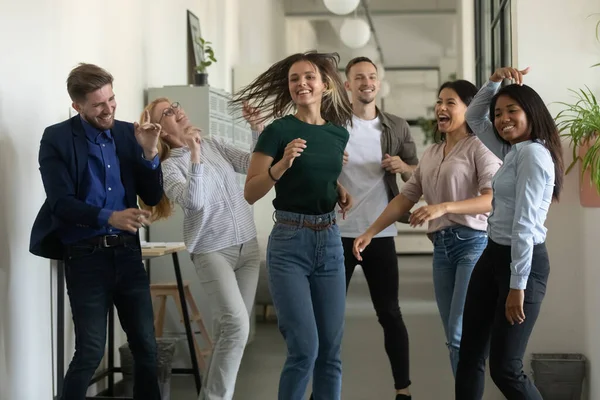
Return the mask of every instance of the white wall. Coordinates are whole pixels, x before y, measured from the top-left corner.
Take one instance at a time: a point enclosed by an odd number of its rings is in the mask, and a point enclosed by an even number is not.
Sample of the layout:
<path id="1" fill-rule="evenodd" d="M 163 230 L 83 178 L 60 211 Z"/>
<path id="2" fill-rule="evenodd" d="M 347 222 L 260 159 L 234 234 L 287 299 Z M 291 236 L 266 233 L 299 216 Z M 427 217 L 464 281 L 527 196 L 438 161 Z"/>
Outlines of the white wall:
<path id="1" fill-rule="evenodd" d="M 122 1 L 106 0 L 102 4 L 72 0 L 29 0 L 15 1 L 0 0 L 0 25 L 4 34 L 0 36 L 0 54 L 4 55 L 0 64 L 0 139 L 0 276 L 0 400 L 17 399 L 46 400 L 52 398 L 51 269 L 49 261 L 30 255 L 28 251 L 29 235 L 34 218 L 45 197 L 38 170 L 37 153 L 44 127 L 68 118 L 69 99 L 66 91 L 65 80 L 71 68 L 81 61 L 96 63 L 110 71 L 116 77 L 114 86 L 118 102 L 117 118 L 131 121 L 136 120 L 144 104 L 145 87 L 187 83 L 187 40 L 186 10 L 190 9 L 200 18 L 202 35 L 214 43 L 218 63 L 209 68 L 210 85 L 230 89 L 232 64 L 245 60 L 236 58 L 242 45 L 246 46 L 245 56 L 251 55 L 257 59 L 273 59 L 281 54 L 285 45 L 285 24 L 279 0 L 263 0 L 259 3 L 240 0 L 180 0 L 168 2 L 133 0 Z M 253 24 L 239 25 L 238 16 L 253 10 Z M 271 15 L 272 24 L 263 24 L 265 15 Z M 73 342 L 72 334 L 66 342 L 69 347 Z M 242 40 L 254 34 L 252 42 Z"/>
<path id="2" fill-rule="evenodd" d="M 577 177 L 574 173 L 567 176 L 561 202 L 552 206 L 547 223 L 549 231 L 547 242 L 549 250 L 552 270 L 547 294 L 539 320 L 527 352 L 582 352 L 590 358 L 591 388 L 590 399 L 600 398 L 600 332 L 597 311 L 600 300 L 597 284 L 600 280 L 597 257 L 598 240 L 600 233 L 600 212 L 595 209 L 584 209 L 579 206 Z M 589 66 L 600 61 L 600 46 L 595 40 L 595 26 L 600 16 L 588 18 L 590 14 L 600 12 L 600 6 L 597 0 L 577 0 L 569 4 L 559 0 L 515 1 L 516 14 L 513 18 L 518 43 L 515 67 L 532 66 L 526 82 L 534 88 L 547 103 L 572 100 L 568 92 L 568 87 L 576 89 L 588 85 L 598 95 L 600 91 L 600 69 L 590 69 Z M 565 163 L 569 164 L 573 158 L 565 142 Z M 557 104 L 550 104 L 550 110 L 554 116 L 561 109 Z M 543 25 L 539 25 L 540 10 L 543 10 Z"/>
<path id="3" fill-rule="evenodd" d="M 290 54 L 312 50 L 316 50 L 318 45 L 318 40 L 316 31 L 310 21 L 299 19 L 289 19 L 286 23 L 286 41 L 285 48 L 287 54 Z"/>
<path id="4" fill-rule="evenodd" d="M 5 55 L 0 66 L 0 73 L 4 78 L 0 80 L 0 185 L 3 189 L 0 195 L 0 399 L 44 398 L 43 393 L 50 394 L 51 382 L 51 354 L 49 292 L 49 264 L 28 254 L 29 229 L 33 221 L 42 193 L 36 165 L 37 150 L 33 138 L 39 136 L 46 120 L 59 111 L 56 103 L 39 100 L 41 90 L 52 91 L 57 83 L 50 83 L 44 90 L 44 76 L 53 74 L 55 65 L 46 65 L 44 61 L 52 59 L 52 48 L 48 45 L 54 38 L 52 34 L 40 38 L 22 23 L 27 16 L 29 22 L 28 27 L 37 26 L 42 30 L 50 30 L 55 15 L 49 3 L 41 5 L 37 13 L 31 13 L 31 5 L 25 1 L 2 5 L 3 11 L 0 17 L 3 32 L 13 32 L 0 36 L 0 52 Z"/>
<path id="5" fill-rule="evenodd" d="M 458 40 L 462 45 L 458 47 L 457 74 L 457 78 L 475 82 L 475 37 L 474 2 L 471 0 L 457 0 L 457 32 Z"/>

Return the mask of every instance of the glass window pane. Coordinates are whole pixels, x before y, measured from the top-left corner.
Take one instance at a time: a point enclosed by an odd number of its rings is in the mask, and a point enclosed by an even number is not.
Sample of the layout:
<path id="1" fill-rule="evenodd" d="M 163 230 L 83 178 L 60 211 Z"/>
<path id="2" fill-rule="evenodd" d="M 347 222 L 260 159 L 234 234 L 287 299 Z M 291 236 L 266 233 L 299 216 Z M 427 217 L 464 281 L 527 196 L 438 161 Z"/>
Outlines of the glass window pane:
<path id="1" fill-rule="evenodd" d="M 481 0 L 481 18 L 482 22 L 481 26 L 482 30 L 482 47 L 483 45 L 482 60 L 483 82 L 486 81 L 493 71 L 492 66 L 492 48 L 491 25 L 491 4 L 489 0 Z"/>
<path id="2" fill-rule="evenodd" d="M 492 72 L 498 68 L 502 66 L 502 46 L 503 48 L 501 33 L 501 24 L 499 23 L 493 28 L 492 35 Z"/>
<path id="3" fill-rule="evenodd" d="M 509 0 L 503 10 L 503 13 L 501 22 L 503 27 L 502 60 L 503 66 L 512 66 L 512 36 L 511 5 Z"/>
<path id="4" fill-rule="evenodd" d="M 492 17 L 491 20 L 493 20 L 497 15 L 498 14 L 501 1 L 502 0 L 483 0 L 484 3 L 490 2 L 492 7 L 491 12 Z"/>
<path id="5" fill-rule="evenodd" d="M 512 65 L 511 4 L 511 0 L 506 1 L 501 10 L 500 5 L 506 0 L 475 0 L 476 54 L 475 63 L 477 84 L 481 84 L 486 81 L 496 68 Z M 492 22 L 496 19 L 497 23 L 492 27 Z"/>

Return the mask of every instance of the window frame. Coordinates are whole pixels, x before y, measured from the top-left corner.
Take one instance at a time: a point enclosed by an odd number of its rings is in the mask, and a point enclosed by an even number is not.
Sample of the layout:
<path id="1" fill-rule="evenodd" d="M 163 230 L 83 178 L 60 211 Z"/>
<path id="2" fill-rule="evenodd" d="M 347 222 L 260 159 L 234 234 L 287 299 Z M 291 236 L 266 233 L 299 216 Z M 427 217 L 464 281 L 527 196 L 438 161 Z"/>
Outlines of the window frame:
<path id="1" fill-rule="evenodd" d="M 476 82 L 477 86 L 483 85 L 497 68 L 512 65 L 512 21 L 511 12 L 512 0 L 474 0 L 475 20 L 475 60 Z"/>

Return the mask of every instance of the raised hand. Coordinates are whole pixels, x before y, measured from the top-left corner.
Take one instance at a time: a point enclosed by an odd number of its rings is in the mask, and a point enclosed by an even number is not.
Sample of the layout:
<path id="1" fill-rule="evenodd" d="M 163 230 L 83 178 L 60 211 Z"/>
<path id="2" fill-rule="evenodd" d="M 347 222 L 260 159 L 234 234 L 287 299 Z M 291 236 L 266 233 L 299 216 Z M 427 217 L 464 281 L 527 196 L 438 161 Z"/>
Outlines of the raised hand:
<path id="1" fill-rule="evenodd" d="M 252 131 L 261 133 L 264 128 L 264 124 L 263 124 L 260 112 L 257 108 L 251 107 L 247 101 L 243 103 L 243 110 L 242 108 L 243 115 L 246 120 L 250 125 Z"/>
<path id="2" fill-rule="evenodd" d="M 345 150 L 344 149 L 343 158 L 343 165 L 346 165 L 347 164 L 349 159 L 349 155 L 347 151 Z"/>
<path id="3" fill-rule="evenodd" d="M 184 129 L 183 141 L 190 150 L 199 150 L 201 141 L 202 140 L 200 135 L 202 130 L 193 126 L 189 126 Z"/>
<path id="4" fill-rule="evenodd" d="M 504 79 L 510 79 L 516 84 L 523 85 L 524 77 L 529 71 L 531 69 L 528 67 L 522 70 L 519 70 L 515 68 L 509 67 L 502 67 L 504 68 L 499 68 L 494 72 L 490 78 L 491 81 L 496 82 L 500 82 Z"/>
<path id="5" fill-rule="evenodd" d="M 290 168 L 294 162 L 295 158 L 299 157 L 307 146 L 306 145 L 306 140 L 298 138 L 291 141 L 286 147 L 281 161 L 280 161 L 286 170 Z"/>
<path id="6" fill-rule="evenodd" d="M 391 173 L 397 174 L 407 172 L 408 167 L 406 163 L 398 156 L 390 156 L 389 154 L 385 154 L 383 160 L 381 164 L 382 168 Z"/>
<path id="7" fill-rule="evenodd" d="M 135 136 L 138 143 L 144 152 L 144 157 L 148 160 L 152 160 L 158 153 L 158 140 L 162 129 L 159 124 L 150 122 L 150 114 L 148 110 L 146 110 L 141 125 L 134 121 Z"/>

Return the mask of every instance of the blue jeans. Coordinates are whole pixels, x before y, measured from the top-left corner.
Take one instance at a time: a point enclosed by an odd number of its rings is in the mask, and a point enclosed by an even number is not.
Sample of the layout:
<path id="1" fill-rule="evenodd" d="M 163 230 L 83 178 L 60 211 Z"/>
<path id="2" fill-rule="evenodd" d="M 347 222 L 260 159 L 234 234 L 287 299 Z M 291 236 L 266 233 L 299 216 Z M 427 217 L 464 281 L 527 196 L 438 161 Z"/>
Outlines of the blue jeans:
<path id="1" fill-rule="evenodd" d="M 433 279 L 436 300 L 443 325 L 450 354 L 450 360 L 454 376 L 456 376 L 462 332 L 462 322 L 464 307 L 468 286 L 473 269 L 487 244 L 487 232 L 475 230 L 464 226 L 452 226 L 430 234 L 434 245 L 433 264 Z"/>
<path id="2" fill-rule="evenodd" d="M 67 247 L 65 262 L 66 282 L 72 313 L 75 331 L 75 353 L 65 377 L 61 400 L 83 400 L 91 380 L 104 355 L 107 330 L 107 316 L 110 307 L 116 306 L 121 325 L 126 333 L 130 349 L 134 359 L 134 390 L 133 399 L 138 400 L 157 400 L 161 398 L 157 374 L 157 351 L 154 330 L 154 318 L 148 277 L 142 262 L 140 246 L 134 244 L 111 248 L 102 248 L 88 244 L 75 244 Z"/>
<path id="3" fill-rule="evenodd" d="M 307 386 L 312 373 L 314 400 L 339 400 L 341 396 L 341 386 L 342 372 L 340 355 L 344 324 L 346 286 L 343 248 L 334 212 L 323 215 L 306 215 L 277 211 L 276 216 L 277 221 L 271 233 L 267 250 L 267 265 L 270 289 L 278 319 L 279 328 L 287 344 L 287 358 L 280 378 L 278 400 L 300 400 L 304 398 Z"/>

